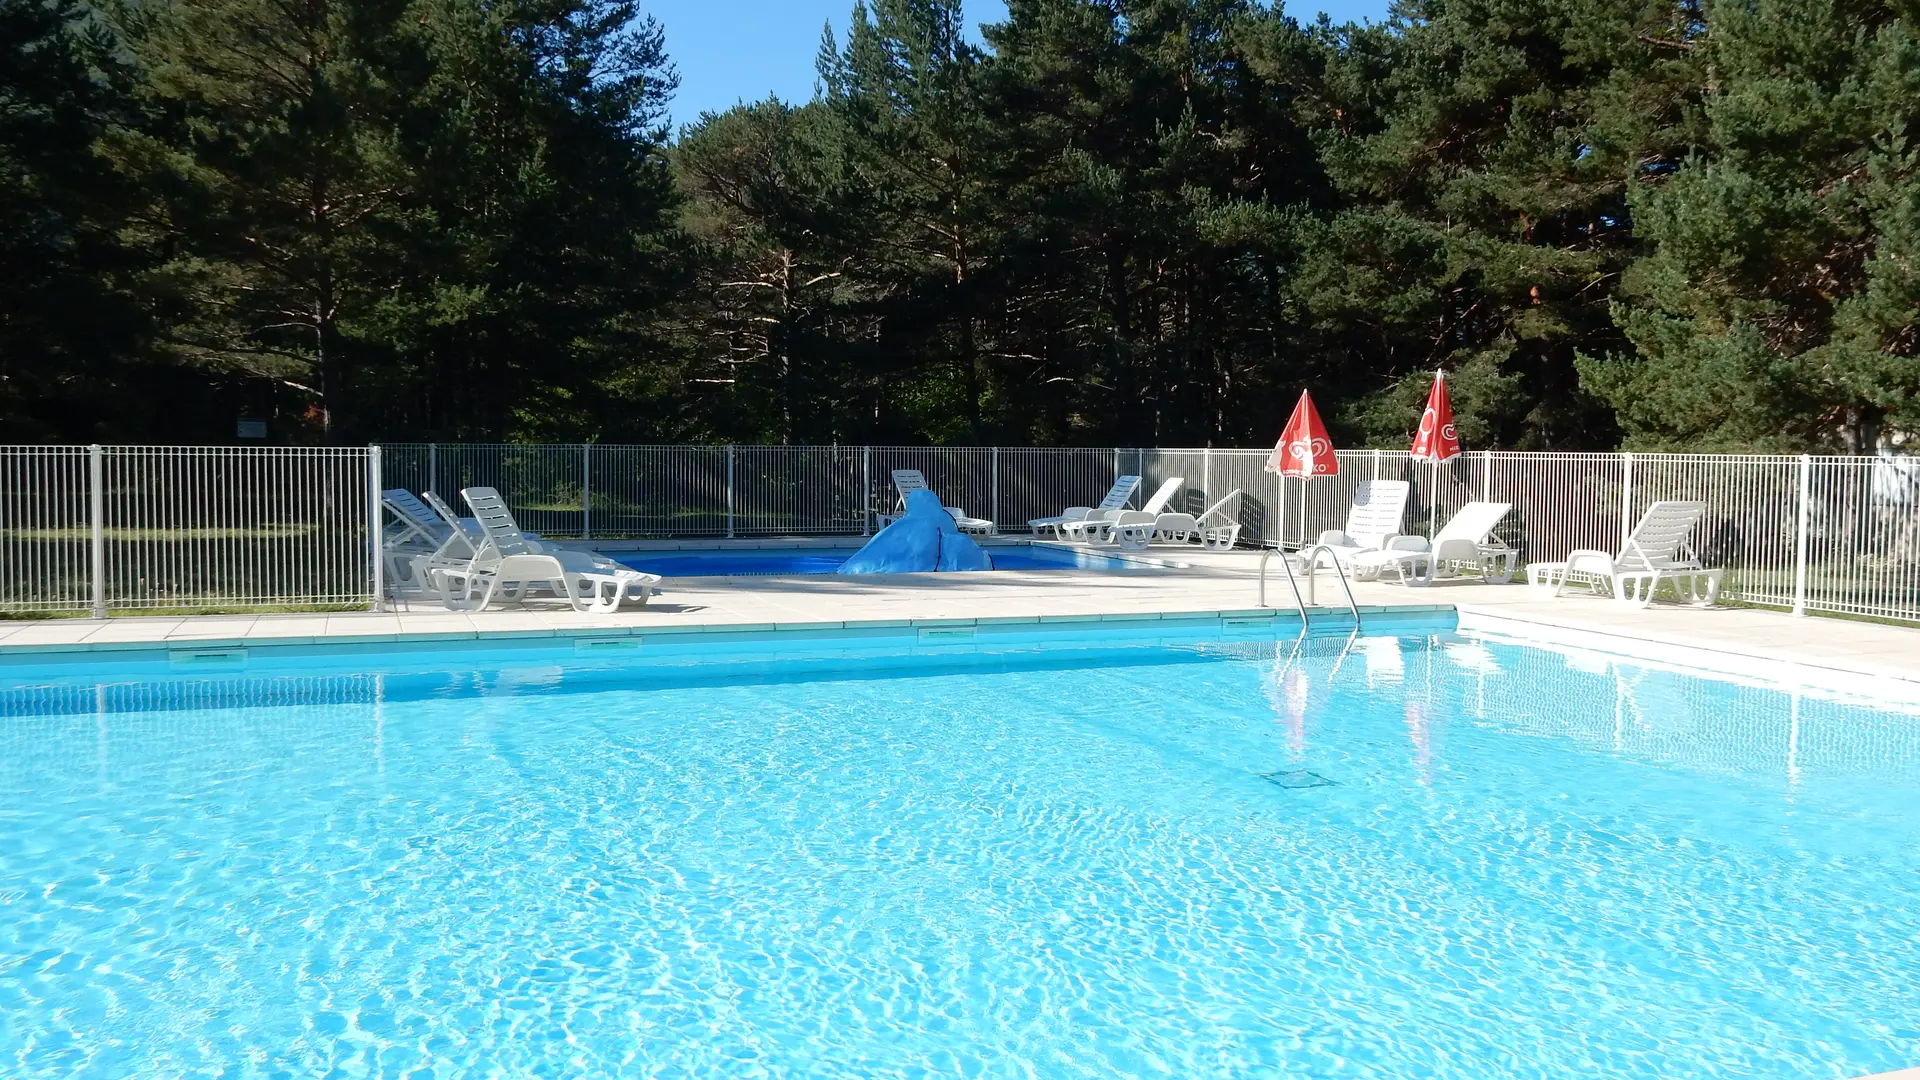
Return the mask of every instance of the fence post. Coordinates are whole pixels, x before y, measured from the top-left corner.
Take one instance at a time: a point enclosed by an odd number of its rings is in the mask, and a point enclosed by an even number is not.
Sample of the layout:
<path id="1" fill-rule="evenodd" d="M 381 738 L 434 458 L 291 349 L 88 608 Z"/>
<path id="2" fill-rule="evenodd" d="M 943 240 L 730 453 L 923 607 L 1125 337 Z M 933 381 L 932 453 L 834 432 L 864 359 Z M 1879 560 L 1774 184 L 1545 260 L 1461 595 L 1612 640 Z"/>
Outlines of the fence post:
<path id="1" fill-rule="evenodd" d="M 1482 453 L 1483 474 L 1482 493 L 1482 502 L 1492 502 L 1492 476 L 1493 452 L 1485 449 Z"/>
<path id="2" fill-rule="evenodd" d="M 591 539 L 591 501 L 590 497 L 591 455 L 591 443 L 584 443 L 582 447 L 582 521 L 581 536 L 582 540 Z"/>
<path id="3" fill-rule="evenodd" d="M 106 601 L 104 530 L 103 449 L 98 443 L 89 447 L 90 519 L 90 571 L 91 613 L 94 619 L 107 618 Z"/>
<path id="4" fill-rule="evenodd" d="M 1795 616 L 1805 616 L 1808 586 L 1808 556 L 1810 521 L 1810 489 L 1811 455 L 1803 454 L 1800 458 L 1798 473 L 1798 507 L 1796 533 L 1794 596 L 1791 614 Z"/>
<path id="5" fill-rule="evenodd" d="M 1620 547 L 1623 551 L 1631 535 L 1633 506 L 1634 455 L 1630 452 L 1623 452 L 1623 479 L 1620 532 Z"/>
<path id="6" fill-rule="evenodd" d="M 1203 481 L 1201 490 L 1206 501 L 1212 501 L 1212 494 L 1213 490 L 1210 481 L 1210 463 L 1211 447 L 1203 447 Z M 1185 510 L 1191 507 L 1191 503 L 1186 502 L 1183 494 L 1183 501 L 1181 509 Z"/>
<path id="7" fill-rule="evenodd" d="M 872 535 L 871 482 L 871 445 L 866 443 L 863 447 L 862 466 L 862 536 Z"/>
<path id="8" fill-rule="evenodd" d="M 1372 474 L 1371 479 L 1376 480 L 1380 479 L 1380 468 L 1382 457 L 1382 451 L 1376 448 L 1371 451 L 1371 458 Z"/>
<path id="9" fill-rule="evenodd" d="M 726 502 L 727 506 L 727 538 L 731 539 L 735 537 L 735 446 L 729 443 L 727 450 Z"/>
<path id="10" fill-rule="evenodd" d="M 1000 447 L 996 445 L 991 448 L 991 509 L 987 516 L 990 520 L 998 522 L 999 517 L 1000 491 Z"/>
<path id="11" fill-rule="evenodd" d="M 437 494 L 437 443 L 428 443 L 429 456 L 429 463 L 426 492 Z"/>
<path id="12" fill-rule="evenodd" d="M 378 444 L 368 446 L 368 537 L 371 568 L 372 594 L 370 610 L 379 611 L 383 609 L 385 591 L 383 554 L 382 449 Z"/>

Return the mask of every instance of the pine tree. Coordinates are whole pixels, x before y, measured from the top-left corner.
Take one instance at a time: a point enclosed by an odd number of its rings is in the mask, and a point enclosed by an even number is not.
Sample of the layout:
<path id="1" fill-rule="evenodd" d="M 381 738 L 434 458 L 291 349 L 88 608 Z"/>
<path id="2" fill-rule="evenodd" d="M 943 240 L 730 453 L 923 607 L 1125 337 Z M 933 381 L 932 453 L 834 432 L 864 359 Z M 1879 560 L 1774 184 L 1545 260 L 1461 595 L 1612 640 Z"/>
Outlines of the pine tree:
<path id="1" fill-rule="evenodd" d="M 1632 168 L 1668 159 L 1688 127 L 1689 11 L 1662 0 L 1409 0 L 1386 26 L 1362 31 L 1318 31 L 1326 57 L 1323 154 L 1345 197 L 1343 208 L 1316 221 L 1296 294 L 1319 332 L 1313 351 L 1346 358 L 1339 391 L 1354 402 L 1343 414 L 1349 431 L 1377 445 L 1398 445 L 1409 435 L 1435 368 L 1453 371 L 1456 412 L 1473 443 L 1537 448 L 1603 446 L 1614 437 L 1607 411 L 1580 391 L 1574 363 L 1578 349 L 1608 348 L 1621 340 L 1608 315 L 1608 295 L 1634 248 L 1625 185 Z"/>
<path id="2" fill-rule="evenodd" d="M 407 18 L 418 76 L 407 88 L 394 148 L 410 186 L 387 225 L 404 258 L 390 270 L 393 287 L 352 324 L 361 339 L 376 342 L 389 361 L 362 380 L 384 405 L 377 422 L 383 429 L 419 431 L 447 438 L 546 438 L 635 437 L 650 432 L 634 426 L 635 400 L 658 392 L 656 365 L 668 351 L 648 316 L 671 300 L 686 270 L 673 223 L 679 204 L 665 152 L 664 106 L 676 83 L 656 24 L 627 0 L 415 0 Z"/>
<path id="3" fill-rule="evenodd" d="M 869 232 L 877 246 L 866 272 L 888 279 L 888 294 L 880 328 L 887 350 L 918 355 L 924 363 L 913 374 L 919 394 L 896 395 L 894 401 L 939 438 L 984 441 L 993 382 L 982 324 L 987 303 L 980 284 L 991 266 L 997 213 L 988 160 L 993 153 L 979 91 L 980 57 L 965 40 L 960 0 L 874 0 L 855 4 L 844 50 L 835 52 L 830 37 L 823 46 L 820 67 L 824 105 L 834 119 L 852 196 L 870 209 L 880 226 Z"/>
<path id="4" fill-rule="evenodd" d="M 723 437 L 745 441 L 836 442 L 870 434 L 858 410 L 878 399 L 881 381 L 864 372 L 878 363 L 865 343 L 877 329 L 862 284 L 848 273 L 868 247 L 861 204 L 855 202 L 836 149 L 837 125 L 823 104 L 796 107 L 772 101 L 704 117 L 680 139 L 673 160 L 690 205 L 688 232 L 703 245 L 690 315 L 697 359 L 690 389 L 708 405 Z"/>
<path id="5" fill-rule="evenodd" d="M 1583 374 L 1618 409 L 1632 448 L 1870 452 L 1890 431 L 1920 432 L 1920 153 L 1913 142 L 1920 113 L 1920 33 L 1909 5 L 1848 0 L 1745 0 L 1707 5 L 1699 35 L 1686 42 L 1709 72 L 1700 144 L 1673 170 L 1642 170 L 1632 199 L 1636 231 L 1651 251 L 1632 266 L 1614 316 L 1634 346 L 1586 362 Z"/>
<path id="6" fill-rule="evenodd" d="M 401 0 L 181 0 L 169 6 L 139 9 L 135 53 L 146 70 L 154 108 L 174 125 L 149 132 L 129 155 L 169 161 L 178 173 L 178 196 L 169 203 L 163 242 L 179 252 L 169 275 L 188 295 L 191 315 L 174 333 L 175 348 L 198 363 L 268 377 L 310 396 L 309 416 L 323 438 L 337 437 L 332 418 L 342 410 L 354 344 L 344 337 L 344 326 L 391 283 L 381 275 L 383 230 L 407 186 L 406 172 L 396 153 L 394 70 L 402 66 Z"/>
<path id="7" fill-rule="evenodd" d="M 146 414 L 139 396 L 123 394 L 114 382 L 145 357 L 153 311 L 135 285 L 149 257 L 122 235 L 139 208 L 139 195 L 124 185 L 104 147 L 112 132 L 133 120 L 128 97 L 131 78 L 111 31 L 86 8 L 70 0 L 0 0 L 0 427 L 9 442 L 42 439 L 88 440 L 114 431 L 141 428 Z"/>

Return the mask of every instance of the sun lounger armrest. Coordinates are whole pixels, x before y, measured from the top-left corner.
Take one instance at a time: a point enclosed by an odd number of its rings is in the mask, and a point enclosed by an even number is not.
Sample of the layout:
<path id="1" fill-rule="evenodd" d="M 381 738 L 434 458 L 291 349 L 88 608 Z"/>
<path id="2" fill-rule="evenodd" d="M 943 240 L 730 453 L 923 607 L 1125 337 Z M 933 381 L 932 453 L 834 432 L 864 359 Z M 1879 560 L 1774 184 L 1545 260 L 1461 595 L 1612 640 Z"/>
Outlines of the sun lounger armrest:
<path id="1" fill-rule="evenodd" d="M 1442 562 L 1472 562 L 1480 560 L 1487 553 L 1477 540 L 1457 537 L 1444 540 L 1434 549 L 1435 558 Z"/>
<path id="2" fill-rule="evenodd" d="M 1596 549 L 1577 549 L 1570 552 L 1564 561 L 1567 572 L 1608 575 L 1613 572 L 1615 561 L 1612 553 Z"/>

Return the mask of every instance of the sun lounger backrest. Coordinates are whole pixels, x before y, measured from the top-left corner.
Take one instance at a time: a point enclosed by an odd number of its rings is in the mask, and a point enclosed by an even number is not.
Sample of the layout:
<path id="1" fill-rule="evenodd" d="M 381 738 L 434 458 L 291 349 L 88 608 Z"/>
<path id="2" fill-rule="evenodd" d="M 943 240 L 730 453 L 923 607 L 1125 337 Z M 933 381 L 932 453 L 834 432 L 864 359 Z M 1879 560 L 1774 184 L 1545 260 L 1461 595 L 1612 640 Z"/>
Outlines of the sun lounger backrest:
<path id="1" fill-rule="evenodd" d="M 443 531 L 450 526 L 435 512 L 407 489 L 398 488 L 382 490 L 382 501 L 403 518 L 428 530 Z"/>
<path id="2" fill-rule="evenodd" d="M 929 487 L 922 471 L 915 469 L 896 469 L 891 471 L 891 478 L 898 497 L 897 507 L 905 508 L 908 493 L 917 490 L 924 490 Z"/>
<path id="3" fill-rule="evenodd" d="M 1200 514 L 1196 520 L 1204 522 L 1209 518 L 1219 513 L 1229 502 L 1242 493 L 1242 489 L 1236 487 Z"/>
<path id="4" fill-rule="evenodd" d="M 446 538 L 453 527 L 407 489 L 384 489 L 381 494 L 383 505 L 399 519 L 398 530 L 389 529 L 387 543 L 399 544 L 412 542 L 416 537 L 425 544 L 438 544 Z"/>
<path id="5" fill-rule="evenodd" d="M 1434 538 L 1435 545 L 1448 540 L 1464 540 L 1480 542 L 1493 531 L 1511 510 L 1511 504 L 1474 501 L 1463 505 L 1448 521 Z"/>
<path id="6" fill-rule="evenodd" d="M 1702 501 L 1660 501 L 1650 505 L 1630 535 L 1618 561 L 1623 567 L 1654 569 L 1677 565 L 1692 565 L 1697 562 L 1686 540 L 1706 511 Z"/>
<path id="7" fill-rule="evenodd" d="M 1357 541 L 1377 547 L 1386 537 L 1400 533 L 1410 486 L 1406 481 L 1369 480 L 1361 482 L 1356 488 L 1345 530 L 1347 535 Z"/>
<path id="8" fill-rule="evenodd" d="M 1109 491 L 1096 508 L 1100 510 L 1117 510 L 1125 507 L 1142 479 L 1136 475 L 1119 476 Z"/>
<path id="9" fill-rule="evenodd" d="M 429 491 L 424 493 L 422 497 L 424 501 L 441 520 L 447 523 L 457 531 L 465 534 L 466 530 L 455 513 L 435 492 Z"/>
<path id="10" fill-rule="evenodd" d="M 463 488 L 460 494 L 474 512 L 476 520 L 489 543 L 502 555 L 539 554 L 539 549 L 526 539 L 498 491 L 490 487 Z"/>
<path id="11" fill-rule="evenodd" d="M 1183 477 L 1171 477 L 1166 479 L 1142 508 L 1142 512 L 1152 515 L 1157 515 L 1164 512 L 1174 495 L 1183 487 L 1185 482 Z"/>

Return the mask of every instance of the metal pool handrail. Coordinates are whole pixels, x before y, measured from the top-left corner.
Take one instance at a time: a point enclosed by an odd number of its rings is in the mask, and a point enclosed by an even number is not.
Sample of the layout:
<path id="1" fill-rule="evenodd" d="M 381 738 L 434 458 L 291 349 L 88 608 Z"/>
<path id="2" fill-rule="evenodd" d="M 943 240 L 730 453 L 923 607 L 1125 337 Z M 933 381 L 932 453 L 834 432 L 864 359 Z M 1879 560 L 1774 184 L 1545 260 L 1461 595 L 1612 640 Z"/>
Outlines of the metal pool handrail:
<path id="1" fill-rule="evenodd" d="M 1268 560 L 1276 553 L 1282 554 L 1282 564 L 1302 617 L 1303 628 L 1309 623 L 1307 601 L 1303 598 L 1297 581 L 1284 552 L 1276 548 L 1270 548 L 1263 551 L 1259 566 L 1259 582 L 1258 605 L 1264 608 L 1268 606 L 1266 600 L 1266 577 Z M 1331 546 L 1326 544 L 1316 544 L 1301 551 L 1303 561 L 1309 568 L 1309 583 L 1310 591 L 1314 579 L 1312 575 L 1318 553 L 1324 550 L 1332 562 L 1357 627 L 1362 620 L 1351 588 Z M 1314 556 L 1313 560 L 1306 559 L 1308 555 Z"/>

